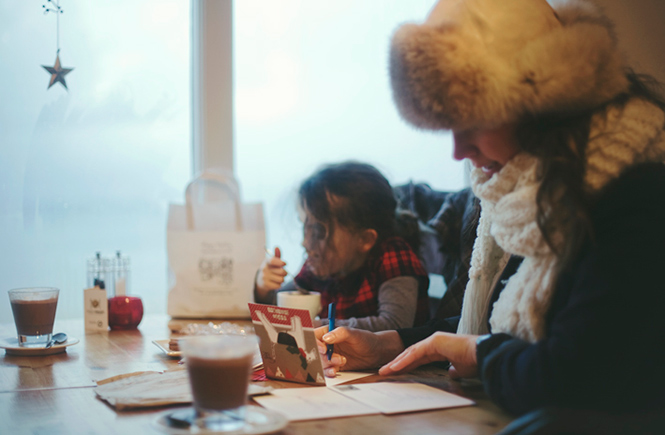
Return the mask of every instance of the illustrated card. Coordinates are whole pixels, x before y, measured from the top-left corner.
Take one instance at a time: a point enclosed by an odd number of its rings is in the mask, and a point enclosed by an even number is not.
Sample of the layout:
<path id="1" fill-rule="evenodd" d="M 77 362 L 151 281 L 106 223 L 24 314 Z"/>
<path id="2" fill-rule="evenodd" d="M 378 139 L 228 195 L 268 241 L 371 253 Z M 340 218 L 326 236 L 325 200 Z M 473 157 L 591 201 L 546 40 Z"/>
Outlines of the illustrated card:
<path id="1" fill-rule="evenodd" d="M 326 385 L 321 359 L 317 346 L 311 318 L 308 310 L 278 307 L 277 306 L 249 303 L 249 307 L 256 334 L 259 338 L 259 345 L 266 376 L 271 379 L 301 383 L 312 385 Z"/>

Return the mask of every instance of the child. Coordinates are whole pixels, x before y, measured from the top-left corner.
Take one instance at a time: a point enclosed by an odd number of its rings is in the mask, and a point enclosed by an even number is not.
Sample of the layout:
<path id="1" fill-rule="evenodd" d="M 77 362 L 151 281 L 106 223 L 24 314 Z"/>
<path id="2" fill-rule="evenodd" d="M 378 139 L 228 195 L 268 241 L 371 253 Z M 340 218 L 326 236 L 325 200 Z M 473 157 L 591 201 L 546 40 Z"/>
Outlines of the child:
<path id="1" fill-rule="evenodd" d="M 373 331 L 402 328 L 421 325 L 428 320 L 428 294 L 429 278 L 413 249 L 405 239 L 397 236 L 397 227 L 410 228 L 404 222 L 411 218 L 412 226 L 417 224 L 414 217 L 402 214 L 396 217 L 397 204 L 390 184 L 380 172 L 370 165 L 356 162 L 345 162 L 325 166 L 304 181 L 299 190 L 299 203 L 304 225 L 304 245 L 308 256 L 302 269 L 295 279 L 295 284 L 304 289 L 321 292 L 322 310 L 320 316 L 323 324 L 327 324 L 327 307 L 330 302 L 336 301 L 336 324 Z M 279 248 L 275 248 L 275 256 L 263 262 L 256 279 L 255 296 L 257 302 L 274 303 L 276 290 L 293 287 L 293 282 L 282 286 L 286 273 Z M 417 228 L 413 233 L 417 239 Z"/>

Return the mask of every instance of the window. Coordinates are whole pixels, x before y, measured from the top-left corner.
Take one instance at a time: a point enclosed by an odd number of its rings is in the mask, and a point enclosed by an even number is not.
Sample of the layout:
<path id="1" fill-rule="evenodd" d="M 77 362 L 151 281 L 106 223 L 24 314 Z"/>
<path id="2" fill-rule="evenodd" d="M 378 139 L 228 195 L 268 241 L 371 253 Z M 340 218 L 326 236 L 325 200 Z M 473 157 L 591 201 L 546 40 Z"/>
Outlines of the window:
<path id="1" fill-rule="evenodd" d="M 147 313 L 164 313 L 166 305 L 166 259 L 165 240 L 167 202 L 182 200 L 184 186 L 190 177 L 190 49 L 190 2 L 178 0 L 118 0 L 110 2 L 61 1 L 59 42 L 62 67 L 75 69 L 65 77 L 69 91 L 57 83 L 47 91 L 50 76 L 40 65 L 53 66 L 57 49 L 55 14 L 43 15 L 42 2 L 0 0 L 0 58 L 4 59 L 0 75 L 0 193 L 0 274 L 4 293 L 11 288 L 30 286 L 54 286 L 61 289 L 57 318 L 83 317 L 82 292 L 86 284 L 86 260 L 99 251 L 106 256 L 114 256 L 117 249 L 131 258 L 132 273 L 130 291 L 143 297 Z M 7 295 L 0 299 L 0 322 L 13 321 Z"/>
<path id="2" fill-rule="evenodd" d="M 166 312 L 166 218 L 168 202 L 182 202 L 184 189 L 192 174 L 191 126 L 190 41 L 191 3 L 183 0 L 118 0 L 114 2 L 61 2 L 59 41 L 61 66 L 75 69 L 65 77 L 69 91 L 58 84 L 47 90 L 49 75 L 40 65 L 53 66 L 57 46 L 55 14 L 42 14 L 41 3 L 0 0 L 0 57 L 4 60 L 0 76 L 0 193 L 0 271 L 4 288 L 45 285 L 61 288 L 58 318 L 82 317 L 82 290 L 86 284 L 86 260 L 98 252 L 111 257 L 118 250 L 132 258 L 131 292 L 144 298 L 146 313 Z M 292 273 L 302 264 L 301 227 L 295 211 L 295 193 L 300 182 L 323 163 L 356 158 L 378 166 L 393 184 L 422 180 L 439 189 L 456 190 L 464 186 L 464 165 L 451 159 L 450 135 L 419 132 L 401 121 L 391 100 L 387 64 L 390 35 L 403 21 L 423 19 L 434 0 L 388 1 L 363 0 L 327 2 L 300 0 L 236 0 L 233 5 L 235 168 L 245 202 L 263 201 L 267 225 L 268 247 L 281 246 Z M 12 318 L 7 297 L 0 299 L 0 321 L 10 322 Z"/>
<path id="3" fill-rule="evenodd" d="M 303 250 L 300 246 L 302 231 L 295 209 L 298 184 L 323 163 L 354 159 L 373 163 L 392 183 L 427 182 L 435 189 L 456 190 L 464 187 L 464 164 L 453 161 L 450 134 L 418 132 L 401 120 L 392 101 L 388 72 L 388 53 L 390 37 L 398 25 L 406 21 L 423 19 L 433 4 L 433 0 L 392 1 L 350 0 L 319 2 L 304 0 L 273 1 L 263 0 L 234 1 L 235 111 L 236 170 L 245 201 L 264 201 L 269 247 L 280 246 L 291 273 L 298 272 L 303 260 Z"/>

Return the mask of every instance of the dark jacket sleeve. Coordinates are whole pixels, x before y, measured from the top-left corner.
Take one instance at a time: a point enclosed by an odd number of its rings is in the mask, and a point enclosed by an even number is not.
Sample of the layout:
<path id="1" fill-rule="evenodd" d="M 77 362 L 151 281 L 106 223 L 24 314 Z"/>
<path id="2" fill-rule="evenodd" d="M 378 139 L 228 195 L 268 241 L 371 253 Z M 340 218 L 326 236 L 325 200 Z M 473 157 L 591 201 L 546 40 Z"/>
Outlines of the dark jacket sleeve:
<path id="1" fill-rule="evenodd" d="M 428 184 L 408 182 L 409 184 L 394 186 L 393 191 L 398 202 L 398 208 L 410 210 L 421 222 L 426 222 L 436 215 L 451 192 L 433 190 Z"/>
<path id="2" fill-rule="evenodd" d="M 560 275 L 547 320 L 546 338 L 534 345 L 503 334 L 496 334 L 479 344 L 477 351 L 480 376 L 490 397 L 508 411 L 519 414 L 546 406 L 574 408 L 630 411 L 663 405 L 665 400 L 665 331 L 663 320 L 665 304 L 665 168 L 662 164 L 645 164 L 631 170 L 603 190 L 592 210 L 594 234 L 572 266 Z"/>
<path id="3" fill-rule="evenodd" d="M 460 315 L 464 294 L 468 280 L 472 251 L 476 236 L 478 221 L 480 214 L 480 202 L 469 188 L 448 195 L 436 216 L 431 219 L 427 224 L 437 232 L 440 263 L 439 270 L 435 272 L 442 275 L 446 283 L 447 289 L 436 310 L 435 317 L 440 318 L 446 318 Z"/>

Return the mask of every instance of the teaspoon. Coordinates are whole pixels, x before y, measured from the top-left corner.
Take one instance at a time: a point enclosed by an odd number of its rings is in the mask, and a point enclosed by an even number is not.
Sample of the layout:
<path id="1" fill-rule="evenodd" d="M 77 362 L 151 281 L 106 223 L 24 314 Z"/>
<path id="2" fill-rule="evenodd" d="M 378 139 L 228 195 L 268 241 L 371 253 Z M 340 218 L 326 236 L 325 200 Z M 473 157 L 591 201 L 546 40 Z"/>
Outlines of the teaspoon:
<path id="1" fill-rule="evenodd" d="M 47 343 L 45 347 L 46 349 L 50 348 L 54 344 L 59 344 L 63 343 L 68 340 L 67 339 L 67 335 L 66 334 L 61 332 L 62 333 L 57 333 L 52 336 L 51 340 Z"/>

